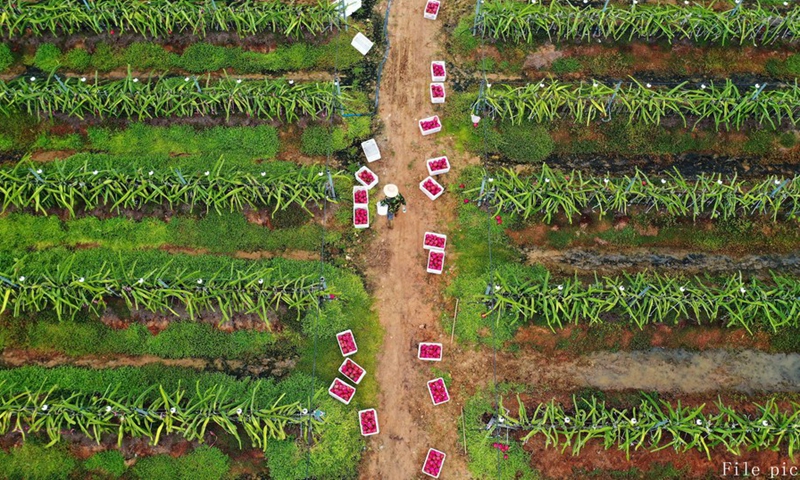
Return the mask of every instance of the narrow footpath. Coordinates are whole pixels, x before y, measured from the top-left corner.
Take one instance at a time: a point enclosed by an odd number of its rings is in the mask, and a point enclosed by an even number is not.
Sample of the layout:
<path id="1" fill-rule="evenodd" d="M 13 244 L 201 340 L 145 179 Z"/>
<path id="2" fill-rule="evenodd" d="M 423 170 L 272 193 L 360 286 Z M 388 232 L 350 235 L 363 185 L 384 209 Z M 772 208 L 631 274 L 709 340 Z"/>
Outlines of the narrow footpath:
<path id="1" fill-rule="evenodd" d="M 393 229 L 388 229 L 386 217 L 377 217 L 371 227 L 378 231 L 378 237 L 371 243 L 376 253 L 369 257 L 383 261 L 373 263 L 367 273 L 369 283 L 373 286 L 378 315 L 386 332 L 376 374 L 381 390 L 377 404 L 381 433 L 368 441 L 368 450 L 361 468 L 361 479 L 394 479 L 427 478 L 420 472 L 429 447 L 446 452 L 447 456 L 441 479 L 469 478 L 462 446 L 457 444 L 459 413 L 458 396 L 452 393 L 463 379 L 454 378 L 450 402 L 434 407 L 427 391 L 426 382 L 442 374 L 432 372 L 433 367 L 445 372 L 451 369 L 449 335 L 441 331 L 440 317 L 443 313 L 442 292 L 448 275 L 447 271 L 441 276 L 426 273 L 426 252 L 422 248 L 424 231 L 447 233 L 446 226 L 454 219 L 455 201 L 447 192 L 434 202 L 430 200 L 419 190 L 418 183 L 427 176 L 425 159 L 446 154 L 457 169 L 459 161 L 448 148 L 442 133 L 422 137 L 417 124 L 419 119 L 444 112 L 441 105 L 432 106 L 429 95 L 430 61 L 444 59 L 438 40 L 443 36 L 441 19 L 434 21 L 423 19 L 424 0 L 393 0 L 388 26 L 391 49 L 383 74 L 379 115 L 384 130 L 377 136 L 383 159 L 368 165 L 379 175 L 380 183 L 371 193 L 371 198 L 383 199 L 382 187 L 390 182 L 396 184 L 408 202 L 408 213 L 398 213 Z M 444 342 L 444 360 L 440 362 L 423 362 L 416 359 L 416 344 L 421 341 Z M 454 182 L 457 174 L 452 172 L 440 180 L 446 187 Z"/>

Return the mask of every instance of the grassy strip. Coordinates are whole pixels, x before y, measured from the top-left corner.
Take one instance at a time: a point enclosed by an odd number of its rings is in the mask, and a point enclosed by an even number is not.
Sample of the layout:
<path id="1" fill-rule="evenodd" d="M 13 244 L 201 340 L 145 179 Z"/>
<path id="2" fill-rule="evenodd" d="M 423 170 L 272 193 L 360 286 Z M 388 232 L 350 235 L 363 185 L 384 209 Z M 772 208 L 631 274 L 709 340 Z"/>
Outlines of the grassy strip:
<path id="1" fill-rule="evenodd" d="M 278 384 L 269 380 L 261 382 L 261 387 L 252 394 L 251 389 L 255 382 L 249 379 L 239 380 L 227 375 L 216 373 L 202 373 L 191 369 L 173 368 L 153 365 L 137 368 L 101 369 L 93 370 L 70 367 L 47 369 L 39 367 L 23 367 L 11 370 L 0 370 L 0 381 L 35 390 L 57 386 L 62 391 L 90 391 L 103 392 L 111 385 L 118 386 L 117 395 L 136 398 L 144 393 L 143 385 L 162 385 L 167 392 L 189 387 L 191 397 L 195 384 L 203 391 L 216 386 L 229 393 L 229 398 L 254 398 L 257 403 L 266 404 L 277 396 L 284 395 L 283 402 L 297 402 L 306 403 L 311 379 L 306 375 L 296 374 Z M 357 465 L 364 442 L 358 431 L 357 423 L 353 419 L 354 406 L 346 407 L 324 393 L 313 405 L 325 412 L 325 422 L 311 450 L 311 477 L 335 479 L 355 477 Z M 306 444 L 291 437 L 285 440 L 271 440 L 266 449 L 267 464 L 273 478 L 303 478 L 305 467 Z M 145 393 L 142 400 L 153 401 L 160 399 L 158 389 Z M 357 392 L 355 402 L 359 402 L 361 398 Z M 325 382 L 320 382 L 317 386 L 322 387 Z"/>
<path id="2" fill-rule="evenodd" d="M 138 71 L 182 71 L 197 74 L 222 70 L 244 74 L 333 69 L 334 65 L 341 70 L 352 67 L 362 60 L 363 56 L 349 45 L 356 32 L 352 31 L 337 35 L 324 44 L 295 43 L 291 45 L 280 45 L 268 53 L 249 51 L 240 47 L 218 46 L 202 42 L 191 44 L 178 54 L 160 44 L 151 42 L 137 42 L 125 47 L 120 47 L 104 42 L 99 43 L 90 51 L 83 47 L 77 47 L 64 51 L 53 43 L 40 44 L 33 54 L 12 55 L 12 63 L 3 60 L 11 51 L 7 45 L 0 43 L 0 70 L 12 68 L 17 64 L 36 67 L 45 72 L 64 70 L 77 73 L 108 72 L 125 67 Z"/>
<path id="3" fill-rule="evenodd" d="M 617 247 L 664 247 L 701 252 L 738 253 L 742 254 L 791 253 L 800 249 L 800 239 L 797 235 L 796 226 L 788 222 L 775 223 L 770 220 L 742 217 L 708 222 L 701 225 L 688 219 L 684 221 L 673 217 L 655 217 L 639 213 L 626 220 L 627 225 L 620 223 L 612 227 L 612 221 L 599 219 L 597 224 L 591 223 L 587 232 L 583 227 L 559 222 L 557 228 L 543 229 L 544 238 L 536 237 L 536 247 L 562 249 L 583 247 L 588 248 L 601 248 L 609 251 Z M 503 222 L 512 230 L 517 230 L 520 237 L 516 242 L 520 245 L 530 245 L 534 240 L 524 234 L 523 230 L 531 225 L 525 222 L 515 220 L 514 216 L 507 216 Z"/>
<path id="4" fill-rule="evenodd" d="M 520 163 L 539 163 L 551 155 L 662 155 L 666 156 L 697 153 L 720 154 L 732 156 L 757 156 L 778 162 L 800 162 L 800 136 L 794 131 L 775 131 L 767 129 L 755 129 L 736 132 L 721 132 L 699 128 L 692 130 L 676 125 L 648 125 L 643 122 L 628 123 L 626 119 L 615 116 L 608 122 L 598 122 L 587 125 L 564 119 L 541 123 L 530 121 L 515 125 L 511 122 L 483 118 L 479 128 L 475 129 L 470 121 L 469 112 L 477 97 L 474 93 L 448 93 L 448 102 L 445 107 L 448 113 L 443 119 L 445 130 L 456 139 L 456 147 L 480 154 L 484 151 L 483 130 L 487 129 L 485 148 L 492 159 L 503 159 Z"/>
<path id="5" fill-rule="evenodd" d="M 71 356 L 98 355 L 150 355 L 162 358 L 250 359 L 274 354 L 291 353 L 299 341 L 297 335 L 290 332 L 277 333 L 242 330 L 229 333 L 219 330 L 208 324 L 185 321 L 171 323 L 165 330 L 154 336 L 143 324 L 134 324 L 123 330 L 111 328 L 94 319 L 71 320 L 43 319 L 30 322 L 4 321 L 0 333 L 0 348 L 33 349 L 44 352 L 56 352 Z"/>
<path id="6" fill-rule="evenodd" d="M 176 458 L 169 455 L 158 455 L 139 458 L 132 467 L 128 467 L 121 452 L 117 450 L 109 450 L 97 453 L 84 460 L 71 455 L 66 444 L 62 442 L 49 449 L 36 440 L 30 440 L 21 446 L 5 452 L 0 451 L 0 475 L 4 478 L 21 478 L 41 480 L 66 480 L 70 478 L 118 478 L 122 477 L 145 480 L 157 478 L 161 480 L 221 480 L 227 477 L 234 461 L 217 447 L 201 446 L 185 455 Z"/>
<path id="7" fill-rule="evenodd" d="M 0 249 L 7 251 L 43 250 L 60 246 L 75 247 L 93 246 L 122 251 L 168 247 L 180 247 L 200 249 L 212 253 L 224 253 L 296 250 L 315 252 L 319 249 L 322 232 L 320 225 L 309 223 L 309 216 L 301 210 L 291 208 L 283 212 L 277 212 L 273 218 L 276 229 L 272 230 L 249 222 L 242 213 L 211 213 L 201 218 L 177 216 L 170 218 L 168 222 L 152 218 L 135 221 L 122 217 L 115 217 L 101 220 L 95 217 L 86 217 L 63 221 L 54 216 L 45 217 L 19 213 L 7 214 L 0 222 Z M 341 233 L 328 228 L 325 240 L 327 244 L 335 244 L 341 239 Z"/>

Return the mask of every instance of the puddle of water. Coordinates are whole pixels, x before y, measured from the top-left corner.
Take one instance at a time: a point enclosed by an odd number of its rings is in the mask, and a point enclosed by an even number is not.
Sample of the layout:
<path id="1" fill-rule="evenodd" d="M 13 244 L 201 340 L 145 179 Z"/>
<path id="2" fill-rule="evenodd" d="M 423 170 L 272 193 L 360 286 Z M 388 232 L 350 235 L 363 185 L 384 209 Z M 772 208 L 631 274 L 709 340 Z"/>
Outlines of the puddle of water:
<path id="1" fill-rule="evenodd" d="M 623 352 L 602 352 L 589 355 L 578 361 L 574 368 L 575 381 L 584 385 L 601 389 L 638 389 L 648 391 L 696 393 L 709 391 L 730 390 L 748 393 L 763 392 L 800 392 L 800 354 L 772 354 L 750 350 L 740 351 L 712 350 L 697 352 L 674 350 L 653 349 L 649 351 Z"/>

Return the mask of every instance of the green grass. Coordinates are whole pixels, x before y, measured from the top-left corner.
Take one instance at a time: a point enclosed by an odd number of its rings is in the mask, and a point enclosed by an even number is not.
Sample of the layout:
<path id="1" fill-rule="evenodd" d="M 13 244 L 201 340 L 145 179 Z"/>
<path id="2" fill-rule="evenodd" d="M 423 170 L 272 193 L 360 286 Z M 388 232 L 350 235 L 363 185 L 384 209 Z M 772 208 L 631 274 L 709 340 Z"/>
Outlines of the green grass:
<path id="1" fill-rule="evenodd" d="M 562 155 L 666 155 L 696 154 L 753 155 L 782 162 L 800 162 L 800 153 L 796 134 L 792 132 L 753 129 L 739 132 L 745 136 L 743 142 L 740 136 L 731 139 L 731 133 L 699 129 L 693 130 L 679 126 L 661 125 L 657 126 L 640 123 L 628 123 L 626 119 L 617 116 L 608 122 L 594 122 L 589 125 L 577 123 L 567 119 L 544 123 L 524 122 L 518 127 L 483 117 L 477 128 L 473 127 L 470 118 L 471 109 L 477 98 L 477 90 L 466 92 L 453 92 L 449 94 L 443 118 L 443 131 L 453 138 L 456 151 L 467 151 L 482 156 L 486 152 L 492 160 L 502 159 L 519 163 L 537 163 L 551 154 Z"/>
<path id="2" fill-rule="evenodd" d="M 150 42 L 136 42 L 124 47 L 106 43 L 100 43 L 91 49 L 79 47 L 64 50 L 51 43 L 40 44 L 32 56 L 21 55 L 17 60 L 17 64 L 32 65 L 48 73 L 55 69 L 84 73 L 95 70 L 105 72 L 128 67 L 136 71 L 183 71 L 195 74 L 225 70 L 233 74 L 268 73 L 333 69 L 335 59 L 338 69 L 347 69 L 360 63 L 363 57 L 349 45 L 356 31 L 337 35 L 322 44 L 296 43 L 279 45 L 267 53 L 247 50 L 237 46 L 219 46 L 203 42 L 192 43 L 179 54 L 167 49 L 161 44 Z M 15 62 L 10 52 L 3 56 L 3 48 L 8 49 L 7 44 L 0 44 L 0 71 L 7 69 Z"/>
<path id="3" fill-rule="evenodd" d="M 138 368 L 90 369 L 71 367 L 46 368 L 29 366 L 10 370 L 0 370 L 0 381 L 10 381 L 36 390 L 43 385 L 49 386 L 58 385 L 60 389 L 96 390 L 102 392 L 110 385 L 119 385 L 118 393 L 139 396 L 145 386 L 162 384 L 168 392 L 180 386 L 189 387 L 189 396 L 197 382 L 202 390 L 217 385 L 234 395 L 245 395 L 254 381 L 248 378 L 240 380 L 224 374 L 200 372 L 190 369 L 151 365 Z M 348 408 L 324 393 L 312 405 L 325 412 L 325 426 L 320 429 L 311 450 L 310 475 L 315 478 L 334 480 L 356 478 L 358 463 L 365 443 L 352 414 L 359 404 L 357 399 Z M 119 470 L 118 458 L 89 458 L 81 468 L 76 470 L 77 462 L 67 454 L 63 445 L 48 450 L 29 440 L 23 447 L 8 454 L 0 452 L 0 473 L 5 478 L 32 478 L 46 480 L 70 477 L 71 472 L 79 473 L 83 470 Z M 217 450 L 202 445 L 189 454 L 178 458 L 160 455 L 141 459 L 131 468 L 132 478 L 207 479 L 222 478 L 227 473 L 230 460 Z M 270 442 L 266 454 L 272 478 L 304 478 L 306 462 L 306 445 L 302 439 L 291 438 Z M 306 405 L 312 384 L 309 375 L 295 374 L 278 383 L 267 379 L 255 394 L 258 402 L 267 402 L 284 393 L 284 402 L 300 401 Z M 220 433 L 218 442 L 222 445 L 229 441 Z M 150 398 L 159 395 L 158 389 L 149 393 Z M 318 381 L 317 388 L 326 387 Z"/>
<path id="4" fill-rule="evenodd" d="M 12 213 L 0 218 L 0 250 L 14 252 L 41 250 L 62 246 L 71 247 L 100 247 L 120 251 L 155 249 L 167 246 L 198 249 L 214 253 L 230 254 L 237 252 L 300 250 L 314 252 L 318 251 L 323 229 L 311 221 L 307 213 L 295 207 L 297 220 L 291 220 L 286 212 L 277 213 L 273 223 L 285 222 L 290 224 L 281 228 L 271 229 L 249 222 L 242 213 L 221 213 L 211 212 L 200 218 L 181 216 L 172 217 L 168 222 L 153 218 L 136 221 L 122 217 L 99 219 L 95 217 L 86 217 L 63 221 L 54 216 L 45 217 L 19 213 Z M 327 244 L 336 244 L 340 238 L 340 233 L 330 229 L 325 232 Z"/>
<path id="5" fill-rule="evenodd" d="M 489 478 L 515 480 L 534 480 L 540 478 L 539 474 L 530 467 L 530 458 L 528 453 L 523 450 L 520 443 L 514 440 L 506 443 L 505 438 L 497 438 L 489 437 L 484 429 L 485 425 L 482 418 L 485 414 L 493 412 L 493 394 L 485 389 L 478 392 L 467 400 L 464 406 L 464 424 L 459 418 L 459 443 L 463 448 L 465 437 L 468 456 L 468 469 L 474 478 Z M 508 458 L 504 458 L 503 453 L 493 446 L 494 442 L 511 445 L 507 453 Z"/>
<path id="6" fill-rule="evenodd" d="M 506 225 L 500 225 L 484 211 L 472 203 L 459 203 L 457 224 L 450 231 L 455 231 L 450 240 L 457 253 L 455 257 L 455 265 L 459 274 L 446 290 L 450 297 L 460 299 L 458 318 L 455 331 L 460 341 L 492 343 L 492 326 L 493 318 L 480 317 L 486 310 L 485 306 L 474 302 L 474 297 L 483 294 L 489 281 L 489 249 L 488 236 L 491 235 L 491 250 L 492 266 L 496 269 L 520 268 L 517 263 L 519 256 L 512 246 L 505 232 Z M 495 339 L 499 345 L 511 338 L 515 329 L 507 322 L 499 321 L 497 327 Z M 476 181 L 480 183 L 481 170 L 477 168 L 468 168 L 463 170 L 458 182 L 468 184 Z M 445 332 L 452 328 L 452 317 L 444 314 L 443 318 Z M 459 190 L 457 186 L 450 189 L 455 192 Z"/>
<path id="7" fill-rule="evenodd" d="M 60 321 L 40 316 L 37 321 L 3 320 L 0 342 L 4 348 L 31 349 L 46 352 L 56 352 L 70 356 L 123 354 L 128 355 L 151 355 L 163 358 L 250 359 L 259 357 L 280 356 L 291 354 L 300 340 L 298 335 L 290 331 L 280 333 L 240 330 L 229 333 L 217 329 L 210 324 L 185 321 L 172 322 L 166 329 L 154 336 L 144 325 L 136 323 L 125 329 L 114 329 L 95 319 L 84 318 Z"/>

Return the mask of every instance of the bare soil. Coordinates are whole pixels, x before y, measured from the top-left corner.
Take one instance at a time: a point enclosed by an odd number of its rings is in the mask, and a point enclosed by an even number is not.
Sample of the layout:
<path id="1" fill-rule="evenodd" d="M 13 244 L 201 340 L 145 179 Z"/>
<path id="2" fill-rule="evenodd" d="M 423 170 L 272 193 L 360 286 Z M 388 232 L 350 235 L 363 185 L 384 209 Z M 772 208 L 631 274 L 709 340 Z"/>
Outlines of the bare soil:
<path id="1" fill-rule="evenodd" d="M 454 374 L 450 402 L 434 408 L 426 388 L 426 381 L 439 376 L 431 371 L 431 364 L 416 359 L 417 344 L 421 341 L 441 341 L 446 335 L 441 329 L 439 318 L 443 311 L 452 313 L 452 307 L 444 307 L 441 295 L 450 271 L 441 276 L 426 274 L 426 257 L 421 245 L 424 231 L 447 231 L 447 225 L 454 219 L 455 201 L 446 194 L 432 203 L 418 188 L 418 183 L 427 176 L 424 159 L 446 152 L 456 169 L 471 160 L 447 148 L 450 142 L 439 134 L 422 137 L 418 127 L 417 120 L 443 111 L 430 103 L 428 88 L 430 81 L 430 61 L 445 57 L 441 49 L 442 23 L 422 18 L 423 4 L 410 0 L 393 0 L 388 27 L 391 50 L 384 70 L 379 113 L 384 132 L 376 137 L 383 155 L 382 160 L 370 166 L 380 177 L 379 189 L 388 183 L 397 184 L 408 203 L 408 212 L 395 219 L 393 229 L 387 228 L 386 217 L 376 217 L 372 228 L 378 233 L 368 254 L 367 280 L 375 296 L 378 313 L 385 335 L 375 374 L 381 387 L 377 406 L 380 416 L 381 434 L 368 440 L 368 450 L 361 468 L 361 479 L 397 479 L 422 478 L 421 469 L 428 448 L 433 447 L 449 453 L 441 479 L 470 478 L 462 448 L 457 444 L 462 385 L 474 383 L 472 377 Z M 445 346 L 444 361 L 434 366 L 441 371 L 453 370 L 459 361 L 455 353 Z M 372 195 L 382 199 L 381 190 L 373 191 Z M 440 179 L 446 185 L 450 179 Z"/>

